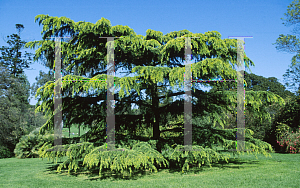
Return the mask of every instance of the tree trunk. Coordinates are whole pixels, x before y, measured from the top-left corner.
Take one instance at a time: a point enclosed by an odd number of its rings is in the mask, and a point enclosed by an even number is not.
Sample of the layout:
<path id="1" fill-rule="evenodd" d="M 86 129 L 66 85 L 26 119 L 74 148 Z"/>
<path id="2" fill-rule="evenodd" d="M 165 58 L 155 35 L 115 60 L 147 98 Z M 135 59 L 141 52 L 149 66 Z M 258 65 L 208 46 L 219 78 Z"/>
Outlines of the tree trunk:
<path id="1" fill-rule="evenodd" d="M 159 121 L 159 116 L 158 107 L 159 103 L 157 91 L 157 87 L 155 84 L 152 91 L 152 110 L 154 114 L 153 132 L 153 139 L 158 140 L 160 138 Z"/>
<path id="2" fill-rule="evenodd" d="M 80 125 L 78 125 L 79 131 L 78 135 L 79 133 L 79 138 L 80 136 Z"/>

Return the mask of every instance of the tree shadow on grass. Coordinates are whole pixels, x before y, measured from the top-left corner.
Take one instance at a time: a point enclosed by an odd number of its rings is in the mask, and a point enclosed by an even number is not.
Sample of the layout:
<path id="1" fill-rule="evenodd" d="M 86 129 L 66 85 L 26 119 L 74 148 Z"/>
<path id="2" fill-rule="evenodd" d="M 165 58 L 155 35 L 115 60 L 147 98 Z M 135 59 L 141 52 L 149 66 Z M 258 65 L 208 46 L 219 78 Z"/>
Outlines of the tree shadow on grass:
<path id="1" fill-rule="evenodd" d="M 253 167 L 253 165 L 258 165 L 261 163 L 257 160 L 245 160 L 237 158 L 233 159 L 235 158 L 230 158 L 229 160 L 228 158 L 228 163 L 225 161 L 220 161 L 217 163 L 212 164 L 212 167 L 218 167 L 222 169 L 231 168 L 239 168 L 237 169 L 244 168 Z M 250 165 L 252 166 L 249 166 Z"/>
<path id="2" fill-rule="evenodd" d="M 106 170 L 102 172 L 101 177 L 99 175 L 99 169 L 95 169 L 93 170 L 89 170 L 90 172 L 87 179 L 84 180 L 91 181 L 100 180 L 111 179 L 112 181 L 125 180 L 137 180 L 145 176 L 147 176 L 155 173 L 154 170 L 151 174 L 150 170 L 135 170 L 133 171 L 131 176 L 130 177 L 129 172 L 124 175 L 119 172 L 119 173 L 108 171 L 110 170 Z M 158 170 L 159 172 L 159 169 Z"/>
<path id="3" fill-rule="evenodd" d="M 225 161 L 220 161 L 217 163 L 210 164 L 212 168 L 226 169 L 230 169 L 234 168 L 238 169 L 245 168 L 253 167 L 253 165 L 257 166 L 261 163 L 257 160 L 245 160 L 237 158 L 230 158 L 228 159 L 228 163 Z M 210 166 L 205 164 L 200 166 L 200 167 L 196 164 L 192 164 L 189 168 L 189 173 L 197 173 L 202 172 L 208 169 L 208 170 L 211 169 Z M 177 165 L 173 162 L 174 163 L 170 162 L 170 166 L 169 168 L 165 168 L 163 169 L 168 169 L 169 173 L 178 173 L 182 172 L 182 168 Z"/>
<path id="4" fill-rule="evenodd" d="M 63 163 L 64 162 L 57 162 L 56 164 L 52 162 L 50 162 L 46 164 L 50 166 L 48 166 L 46 172 L 47 170 L 49 174 L 53 174 L 68 175 L 68 166 L 69 164 L 66 165 L 66 168 L 63 167 L 61 170 L 61 172 L 57 172 L 57 169 L 59 165 Z M 76 173 L 74 170 L 70 170 L 70 171 L 69 175 L 77 177 L 79 175 L 88 173 L 87 172 L 87 168 L 82 166 L 83 162 L 81 161 L 78 162 L 79 167 L 76 171 Z"/>
<path id="5" fill-rule="evenodd" d="M 119 171 L 118 173 L 105 169 L 102 170 L 101 177 L 99 175 L 99 167 L 89 169 L 83 166 L 82 167 L 83 161 L 78 161 L 79 168 L 76 172 L 72 169 L 68 174 L 68 164 L 65 169 L 63 167 L 60 173 L 56 171 L 58 166 L 63 162 L 58 162 L 55 164 L 51 162 L 47 163 L 48 164 L 47 171 L 51 174 L 55 174 L 75 176 L 83 175 L 87 177 L 85 180 L 93 181 L 109 179 L 113 181 L 124 180 L 137 180 L 143 177 L 148 175 L 155 174 L 155 172 L 150 172 L 150 170 L 141 169 L 137 170 L 133 170 L 131 177 L 128 171 L 124 176 Z M 257 160 L 249 160 L 237 158 L 229 158 L 228 163 L 225 161 L 220 161 L 216 163 L 211 164 L 211 168 L 207 165 L 203 165 L 199 168 L 197 164 L 190 165 L 188 173 L 196 174 L 213 168 L 223 169 L 236 169 L 247 168 L 259 165 L 261 163 Z M 177 174 L 182 172 L 182 168 L 174 161 L 169 161 L 169 167 L 160 167 L 157 165 L 155 165 L 158 171 L 159 172 L 166 171 L 171 174 Z"/>
<path id="6" fill-rule="evenodd" d="M 114 181 L 121 180 L 138 180 L 138 179 L 149 175 L 154 174 L 154 171 L 150 172 L 150 170 L 141 169 L 137 170 L 133 170 L 133 171 L 130 177 L 129 171 L 127 174 L 127 171 L 123 177 L 123 174 L 119 172 L 111 172 L 110 170 L 106 169 L 102 169 L 101 178 L 99 175 L 99 167 L 89 169 L 83 165 L 82 167 L 83 161 L 79 161 L 78 164 L 79 167 L 76 171 L 72 170 L 68 174 L 68 165 L 67 163 L 66 168 L 62 167 L 61 172 L 57 172 L 57 169 L 59 165 L 63 163 L 64 162 L 57 162 L 56 164 L 52 162 L 48 162 L 47 165 L 50 165 L 46 168 L 47 170 L 45 171 L 49 173 L 47 174 L 58 174 L 64 176 L 72 176 L 77 177 L 81 175 L 88 177 L 84 180 L 96 181 L 94 180 L 99 180 L 110 179 Z"/>

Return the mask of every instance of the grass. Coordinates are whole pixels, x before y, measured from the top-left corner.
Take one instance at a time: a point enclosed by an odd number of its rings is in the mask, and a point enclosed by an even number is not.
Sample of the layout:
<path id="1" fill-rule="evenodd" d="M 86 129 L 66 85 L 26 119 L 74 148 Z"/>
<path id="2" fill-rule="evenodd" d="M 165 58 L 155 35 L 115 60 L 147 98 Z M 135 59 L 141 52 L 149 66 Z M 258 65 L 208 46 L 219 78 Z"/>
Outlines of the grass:
<path id="1" fill-rule="evenodd" d="M 201 168 L 194 168 L 189 172 L 185 174 L 181 174 L 179 169 L 172 170 L 166 169 L 161 170 L 157 173 L 149 173 L 137 175 L 132 178 L 120 179 L 111 177 L 107 178 L 99 178 L 98 174 L 84 173 L 71 173 L 69 176 L 65 170 L 60 174 L 56 173 L 56 169 L 54 164 L 47 160 L 38 158 L 20 159 L 12 158 L 4 159 L 0 159 L 0 187 L 80 187 L 142 187 L 144 188 L 163 187 L 235 187 L 299 187 L 300 183 L 300 154 L 289 154 L 271 153 L 272 157 L 267 158 L 262 155 L 258 155 L 258 160 L 252 155 L 242 155 L 235 159 L 231 159 L 229 164 L 217 164 L 210 168 L 205 166 Z"/>
<path id="2" fill-rule="evenodd" d="M 73 127 L 72 125 L 70 129 L 71 135 L 70 133 L 70 138 L 77 137 L 79 136 L 79 130 L 77 126 L 73 125 Z M 62 131 L 62 136 L 66 138 L 69 138 L 69 128 L 63 128 Z M 89 128 L 83 129 L 82 125 L 80 128 L 80 136 L 84 134 L 86 134 L 84 133 L 90 130 Z"/>

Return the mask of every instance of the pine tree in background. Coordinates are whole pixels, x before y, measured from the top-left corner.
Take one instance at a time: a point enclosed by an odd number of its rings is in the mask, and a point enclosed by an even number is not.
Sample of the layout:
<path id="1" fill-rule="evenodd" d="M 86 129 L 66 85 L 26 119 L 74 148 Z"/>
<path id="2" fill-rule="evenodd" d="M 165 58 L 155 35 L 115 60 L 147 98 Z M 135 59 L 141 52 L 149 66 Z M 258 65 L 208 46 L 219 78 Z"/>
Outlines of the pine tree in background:
<path id="1" fill-rule="evenodd" d="M 300 68 L 299 70 L 300 62 L 299 63 L 300 55 L 300 51 L 299 47 L 300 43 L 299 36 L 298 37 L 300 29 L 299 31 L 300 16 L 299 18 L 300 12 L 300 2 L 298 1 L 294 1 L 288 6 L 287 11 L 287 13 L 284 13 L 285 17 L 280 19 L 282 20 L 284 25 L 288 27 L 293 26 L 292 35 L 288 34 L 287 35 L 281 34 L 279 36 L 274 44 L 275 46 L 276 44 L 276 49 L 279 51 L 287 52 L 295 55 L 293 56 L 291 64 L 284 75 L 283 74 L 286 86 L 290 89 L 296 94 L 299 95 L 300 87 Z"/>
<path id="2" fill-rule="evenodd" d="M 268 134 L 269 139 L 271 139 L 278 148 L 280 148 L 275 140 L 283 134 L 280 128 L 282 126 L 290 128 L 295 131 L 300 125 L 299 115 L 300 111 L 300 103 L 299 99 L 300 89 L 300 43 L 299 36 L 300 10 L 300 4 L 299 0 L 295 0 L 288 6 L 286 14 L 284 13 L 285 18 L 281 18 L 284 25 L 288 27 L 293 26 L 292 33 L 287 35 L 281 34 L 279 36 L 274 44 L 278 51 L 287 52 L 292 54 L 296 54 L 292 57 L 291 63 L 283 76 L 285 84 L 296 96 L 287 98 L 286 101 L 286 105 L 282 108 L 280 108 L 280 112 L 277 114 L 274 125 L 273 125 Z"/>
<path id="3" fill-rule="evenodd" d="M 12 152 L 21 135 L 27 134 L 38 126 L 44 123 L 40 115 L 34 113 L 33 108 L 29 106 L 30 88 L 30 84 L 27 77 L 24 73 L 24 69 L 28 69 L 31 62 L 31 54 L 26 52 L 24 56 L 22 56 L 22 50 L 26 42 L 21 40 L 20 33 L 24 27 L 22 24 L 16 24 L 16 28 L 19 34 L 13 34 L 7 37 L 7 41 L 8 46 L 2 46 L 0 49 L 1 54 L 0 57 L 0 89 L 1 87 L 0 104 L 0 141 L 1 145 L 7 147 Z"/>

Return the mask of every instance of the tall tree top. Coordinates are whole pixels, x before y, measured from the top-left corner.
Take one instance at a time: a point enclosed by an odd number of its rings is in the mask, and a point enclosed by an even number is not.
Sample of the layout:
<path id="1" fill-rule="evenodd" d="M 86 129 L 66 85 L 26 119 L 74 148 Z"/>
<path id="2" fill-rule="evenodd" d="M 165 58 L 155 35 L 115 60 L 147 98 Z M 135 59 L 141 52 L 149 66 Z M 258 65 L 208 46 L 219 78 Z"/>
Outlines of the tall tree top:
<path id="1" fill-rule="evenodd" d="M 20 36 L 21 31 L 25 28 L 24 27 L 22 24 L 16 24 L 16 28 L 18 32 L 19 36 Z"/>
<path id="2" fill-rule="evenodd" d="M 18 34 L 13 34 L 9 36 L 7 36 L 7 41 L 5 42 L 9 45 L 7 46 L 2 46 L 0 49 L 1 53 L 0 60 L 0 64 L 8 68 L 10 72 L 10 74 L 14 75 L 16 77 L 23 77 L 19 75 L 21 75 L 24 73 L 24 69 L 27 69 L 32 62 L 31 63 L 31 58 L 32 54 L 25 51 L 24 55 L 22 57 L 22 53 L 21 51 L 26 43 L 26 42 L 21 40 L 20 36 L 20 32 L 25 28 L 22 24 L 16 24 L 16 29 L 18 30 Z"/>
<path id="3" fill-rule="evenodd" d="M 160 64 L 172 67 L 183 67 L 185 40 L 183 37 L 199 37 L 191 40 L 193 59 L 201 61 L 207 58 L 220 58 L 228 63 L 235 64 L 236 56 L 236 39 L 221 39 L 221 33 L 214 31 L 206 32 L 205 34 L 199 33 L 193 33 L 187 30 L 176 31 L 163 35 L 163 32 L 148 29 L 145 36 L 137 35 L 130 27 L 120 25 L 112 26 L 109 20 L 102 18 L 95 23 L 81 21 L 77 22 L 65 17 L 52 17 L 48 15 L 38 15 L 34 20 L 43 26 L 42 32 L 43 40 L 30 42 L 26 45 L 32 47 L 41 46 L 36 52 L 35 60 L 45 55 L 49 60 L 54 61 L 54 39 L 48 38 L 47 37 L 71 36 L 71 40 L 67 43 L 62 42 L 62 50 L 64 62 L 68 71 L 76 67 L 80 74 L 95 76 L 96 72 L 105 73 L 106 67 L 106 40 L 98 37 L 123 37 L 115 39 L 115 62 L 116 70 L 121 67 L 126 68 L 130 71 L 134 66 L 156 66 Z M 254 63 L 246 56 L 245 62 L 247 68 Z M 97 66 L 98 70 L 95 70 Z"/>

